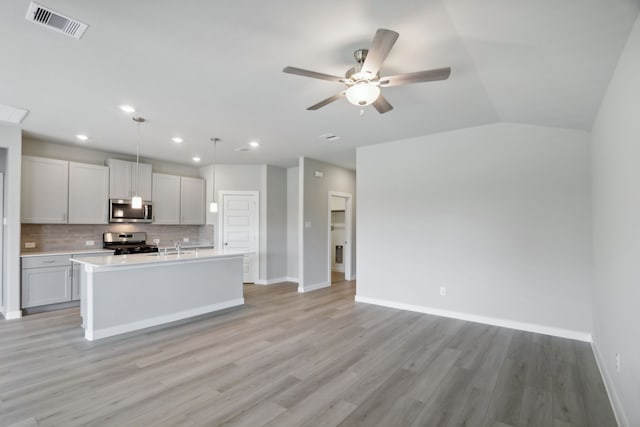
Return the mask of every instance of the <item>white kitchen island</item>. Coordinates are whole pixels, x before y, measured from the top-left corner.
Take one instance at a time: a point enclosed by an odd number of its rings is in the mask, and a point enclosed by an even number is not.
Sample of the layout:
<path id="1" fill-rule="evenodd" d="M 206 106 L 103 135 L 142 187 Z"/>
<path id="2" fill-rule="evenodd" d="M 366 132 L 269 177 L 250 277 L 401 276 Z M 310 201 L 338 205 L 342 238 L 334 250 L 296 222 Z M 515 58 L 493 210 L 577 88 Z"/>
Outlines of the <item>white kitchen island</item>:
<path id="1" fill-rule="evenodd" d="M 244 304 L 243 291 L 243 253 L 221 252 L 211 249 L 200 249 L 168 254 L 164 253 L 100 256 L 75 259 L 70 260 L 81 265 L 81 313 L 86 340 L 95 340 L 220 310 Z"/>

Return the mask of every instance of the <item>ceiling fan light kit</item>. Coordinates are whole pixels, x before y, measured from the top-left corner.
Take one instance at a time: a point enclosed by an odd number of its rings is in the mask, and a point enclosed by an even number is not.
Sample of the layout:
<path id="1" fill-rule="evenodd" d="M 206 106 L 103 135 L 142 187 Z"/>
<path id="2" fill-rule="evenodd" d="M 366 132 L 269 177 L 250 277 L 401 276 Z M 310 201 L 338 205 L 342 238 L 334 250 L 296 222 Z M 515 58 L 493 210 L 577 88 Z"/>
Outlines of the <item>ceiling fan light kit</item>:
<path id="1" fill-rule="evenodd" d="M 284 68 L 283 72 L 296 75 L 341 83 L 346 85 L 347 89 L 307 108 L 307 110 L 317 110 L 345 96 L 351 104 L 361 107 L 371 104 L 381 114 L 389 111 L 394 108 L 384 97 L 381 93 L 381 87 L 399 86 L 408 84 L 449 79 L 450 67 L 422 71 L 380 78 L 379 72 L 382 65 L 399 36 L 397 32 L 385 29 L 378 29 L 373 39 L 370 49 L 359 49 L 354 52 L 354 56 L 358 64 L 346 71 L 345 78 L 289 66 Z"/>

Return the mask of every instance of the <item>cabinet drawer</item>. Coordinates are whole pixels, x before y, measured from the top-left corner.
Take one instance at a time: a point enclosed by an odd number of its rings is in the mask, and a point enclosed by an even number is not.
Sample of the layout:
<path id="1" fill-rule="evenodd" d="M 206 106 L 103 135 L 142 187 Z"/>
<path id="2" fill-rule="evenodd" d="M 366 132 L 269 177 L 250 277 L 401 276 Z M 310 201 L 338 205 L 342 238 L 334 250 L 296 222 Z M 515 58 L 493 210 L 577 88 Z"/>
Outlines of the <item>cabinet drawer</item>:
<path id="1" fill-rule="evenodd" d="M 26 257 L 22 258 L 22 268 L 40 268 L 45 267 L 66 266 L 70 265 L 70 255 L 57 255 L 53 256 L 38 256 Z"/>

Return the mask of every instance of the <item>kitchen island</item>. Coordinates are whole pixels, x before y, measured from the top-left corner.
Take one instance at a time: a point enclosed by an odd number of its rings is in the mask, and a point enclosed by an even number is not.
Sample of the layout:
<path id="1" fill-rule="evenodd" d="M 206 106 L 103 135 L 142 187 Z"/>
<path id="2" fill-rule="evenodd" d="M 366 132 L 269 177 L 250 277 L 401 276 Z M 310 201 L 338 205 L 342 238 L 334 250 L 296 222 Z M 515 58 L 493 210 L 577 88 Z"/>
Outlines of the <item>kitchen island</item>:
<path id="1" fill-rule="evenodd" d="M 243 291 L 243 253 L 222 251 L 210 249 L 199 249 L 186 251 L 101 256 L 73 259 L 72 262 L 80 264 L 81 304 L 82 322 L 87 340 L 94 340 L 179 320 L 244 304 Z"/>

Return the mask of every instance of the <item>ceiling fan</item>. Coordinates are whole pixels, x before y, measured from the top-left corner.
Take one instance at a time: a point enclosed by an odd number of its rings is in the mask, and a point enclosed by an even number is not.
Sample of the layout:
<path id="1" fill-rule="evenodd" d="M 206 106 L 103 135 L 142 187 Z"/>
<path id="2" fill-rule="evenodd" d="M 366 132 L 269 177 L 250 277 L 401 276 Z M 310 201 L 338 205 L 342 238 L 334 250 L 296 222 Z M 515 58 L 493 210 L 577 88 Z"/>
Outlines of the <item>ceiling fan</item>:
<path id="1" fill-rule="evenodd" d="M 372 41 L 370 49 L 359 49 L 354 52 L 354 56 L 358 64 L 348 70 L 344 78 L 326 74 L 288 66 L 284 68 L 282 72 L 313 78 L 337 82 L 345 84 L 347 88 L 337 94 L 307 108 L 307 110 L 316 110 L 344 97 L 351 103 L 357 106 L 364 106 L 372 104 L 375 109 L 381 114 L 390 111 L 394 107 L 382 96 L 380 88 L 398 86 L 408 84 L 432 81 L 445 80 L 450 76 L 451 68 L 447 67 L 385 77 L 380 77 L 379 70 L 399 36 L 397 32 L 385 29 L 378 29 Z"/>

